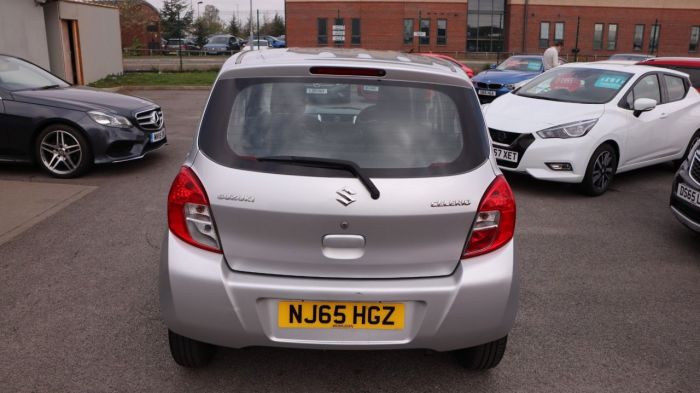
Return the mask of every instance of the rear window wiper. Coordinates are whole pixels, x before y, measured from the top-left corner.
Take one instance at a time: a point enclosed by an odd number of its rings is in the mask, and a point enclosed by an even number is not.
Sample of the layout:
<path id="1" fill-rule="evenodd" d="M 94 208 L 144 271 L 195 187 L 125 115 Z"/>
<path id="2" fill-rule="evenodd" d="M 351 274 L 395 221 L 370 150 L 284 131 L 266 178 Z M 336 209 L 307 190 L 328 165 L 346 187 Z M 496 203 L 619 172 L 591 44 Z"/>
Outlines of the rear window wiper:
<path id="1" fill-rule="evenodd" d="M 57 84 L 52 84 L 54 85 L 48 85 L 37 88 L 36 90 L 45 90 L 58 88 L 61 87 Z"/>
<path id="2" fill-rule="evenodd" d="M 264 157 L 256 157 L 257 161 L 264 162 L 273 162 L 290 164 L 295 165 L 342 170 L 352 173 L 366 188 L 373 199 L 377 200 L 381 194 L 369 177 L 365 175 L 357 164 L 351 161 L 319 158 L 292 156 L 266 156 Z"/>

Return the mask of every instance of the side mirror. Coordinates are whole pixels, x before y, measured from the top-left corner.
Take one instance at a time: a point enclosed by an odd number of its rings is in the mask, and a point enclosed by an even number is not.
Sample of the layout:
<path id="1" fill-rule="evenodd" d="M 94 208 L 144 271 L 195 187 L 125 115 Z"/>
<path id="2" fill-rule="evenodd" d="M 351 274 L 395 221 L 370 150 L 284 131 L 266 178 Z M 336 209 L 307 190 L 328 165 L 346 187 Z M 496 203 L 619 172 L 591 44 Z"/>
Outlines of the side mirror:
<path id="1" fill-rule="evenodd" d="M 497 66 L 497 64 L 490 64 L 488 68 L 491 69 L 495 69 Z"/>
<path id="2" fill-rule="evenodd" d="M 634 112 L 633 113 L 635 117 L 639 117 L 642 112 L 650 111 L 655 108 L 657 104 L 656 100 L 648 98 L 639 98 L 634 101 L 633 108 Z"/>

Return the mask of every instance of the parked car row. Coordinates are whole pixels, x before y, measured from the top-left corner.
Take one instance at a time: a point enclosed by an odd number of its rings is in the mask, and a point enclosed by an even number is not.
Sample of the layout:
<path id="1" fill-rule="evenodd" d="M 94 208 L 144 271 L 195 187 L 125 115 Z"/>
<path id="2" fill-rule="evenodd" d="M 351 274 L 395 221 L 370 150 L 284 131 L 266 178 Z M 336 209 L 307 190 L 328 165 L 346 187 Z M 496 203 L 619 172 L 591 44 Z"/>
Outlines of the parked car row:
<path id="1" fill-rule="evenodd" d="M 210 55 L 229 55 L 242 50 L 248 46 L 248 50 L 252 46 L 256 48 L 282 48 L 286 47 L 286 42 L 283 37 L 263 36 L 259 37 L 251 37 L 247 40 L 228 34 L 221 34 L 212 36 L 208 38 L 206 44 L 201 47 L 197 45 L 193 39 L 170 39 L 166 41 L 163 48 L 171 53 L 177 53 L 177 51 L 200 51 Z"/>

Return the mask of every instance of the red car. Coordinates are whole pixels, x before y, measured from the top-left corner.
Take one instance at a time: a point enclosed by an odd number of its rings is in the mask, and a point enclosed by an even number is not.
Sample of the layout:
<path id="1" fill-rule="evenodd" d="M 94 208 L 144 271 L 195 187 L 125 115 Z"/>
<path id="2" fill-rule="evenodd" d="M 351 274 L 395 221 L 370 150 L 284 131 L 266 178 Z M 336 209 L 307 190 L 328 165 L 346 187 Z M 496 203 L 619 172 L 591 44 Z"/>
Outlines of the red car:
<path id="1" fill-rule="evenodd" d="M 689 74 L 693 87 L 700 91 L 700 58 L 682 57 L 658 57 L 645 60 L 638 63 L 640 65 L 646 65 L 667 68 L 677 70 Z"/>
<path id="2" fill-rule="evenodd" d="M 470 79 L 474 76 L 473 70 L 457 60 L 449 56 L 443 54 L 431 53 L 420 53 L 420 55 L 430 57 L 442 59 L 450 62 L 456 65 L 466 73 Z"/>

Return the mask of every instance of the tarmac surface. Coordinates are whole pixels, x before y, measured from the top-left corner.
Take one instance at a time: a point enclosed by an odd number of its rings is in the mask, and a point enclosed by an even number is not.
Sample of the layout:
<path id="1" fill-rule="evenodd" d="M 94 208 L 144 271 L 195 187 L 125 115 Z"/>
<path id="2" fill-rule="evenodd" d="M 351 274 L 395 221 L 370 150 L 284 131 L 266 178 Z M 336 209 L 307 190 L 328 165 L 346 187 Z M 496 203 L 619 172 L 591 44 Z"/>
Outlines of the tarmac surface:
<path id="1" fill-rule="evenodd" d="M 421 351 L 323 351 L 258 348 L 220 350 L 210 367 L 193 371 L 176 366 L 169 354 L 166 329 L 159 316 L 158 291 L 158 259 L 160 244 L 166 225 L 165 204 L 168 188 L 188 150 L 207 92 L 137 91 L 163 105 L 170 144 L 139 161 L 99 167 L 78 180 L 54 180 L 32 167 L 0 165 L 0 195 L 33 186 L 9 181 L 42 183 L 42 193 L 52 194 L 51 187 L 76 186 L 85 193 L 64 199 L 52 213 L 37 217 L 35 208 L 21 204 L 10 209 L 3 198 L 0 220 L 26 213 L 38 221 L 0 246 L 0 392 L 51 391 L 155 391 L 180 392 L 203 391 L 309 391 L 612 392 L 700 392 L 700 237 L 677 222 L 667 207 L 673 172 L 668 164 L 617 176 L 612 191 L 598 198 L 583 197 L 568 185 L 539 182 L 524 176 L 508 175 L 518 202 L 517 248 L 521 270 L 520 311 L 502 364 L 489 372 L 466 372 L 457 365 L 450 354 Z"/>

